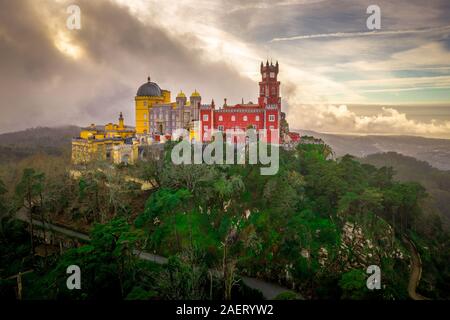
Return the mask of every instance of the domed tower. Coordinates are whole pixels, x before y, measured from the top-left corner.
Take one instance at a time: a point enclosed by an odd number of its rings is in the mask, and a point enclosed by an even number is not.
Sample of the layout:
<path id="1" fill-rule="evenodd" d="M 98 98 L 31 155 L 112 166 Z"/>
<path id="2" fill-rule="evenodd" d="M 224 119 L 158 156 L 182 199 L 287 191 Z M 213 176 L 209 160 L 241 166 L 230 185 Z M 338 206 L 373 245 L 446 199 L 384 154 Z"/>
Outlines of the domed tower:
<path id="1" fill-rule="evenodd" d="M 191 114 L 191 120 L 198 120 L 199 118 L 199 112 L 201 101 L 201 97 L 200 93 L 196 90 L 191 94 L 190 99 L 190 104 L 192 109 Z"/>
<path id="2" fill-rule="evenodd" d="M 136 121 L 136 134 L 147 134 L 149 131 L 149 109 L 155 104 L 160 103 L 164 103 L 166 99 L 167 92 L 159 87 L 155 82 L 151 82 L 150 77 L 148 77 L 147 82 L 143 84 L 138 88 L 137 93 L 135 99 Z M 168 92 L 169 98 L 170 101 L 170 92 Z"/>
<path id="3" fill-rule="evenodd" d="M 185 106 L 187 101 L 186 95 L 180 90 L 176 98 L 177 108 L 181 108 Z"/>

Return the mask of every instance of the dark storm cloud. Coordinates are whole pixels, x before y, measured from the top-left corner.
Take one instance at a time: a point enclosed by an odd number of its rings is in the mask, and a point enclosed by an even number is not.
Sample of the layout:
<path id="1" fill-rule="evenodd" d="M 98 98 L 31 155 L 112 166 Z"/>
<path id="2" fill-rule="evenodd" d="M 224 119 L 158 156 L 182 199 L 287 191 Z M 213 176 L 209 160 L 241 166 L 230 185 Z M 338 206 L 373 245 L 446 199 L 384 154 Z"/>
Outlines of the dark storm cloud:
<path id="1" fill-rule="evenodd" d="M 47 77 L 59 68 L 61 68 L 64 62 L 54 49 L 49 38 L 43 29 L 38 26 L 39 16 L 28 6 L 26 1 L 2 1 L 0 4 L 0 41 L 1 57 L 0 61 L 3 78 L 7 75 L 14 77 L 26 77 L 40 80 L 41 77 Z"/>
<path id="2" fill-rule="evenodd" d="M 0 103 L 2 115 L 0 119 L 0 133 L 39 125 L 84 124 L 92 122 L 101 123 L 115 120 L 119 111 L 123 111 L 129 124 L 134 124 L 134 96 L 138 86 L 143 83 L 148 75 L 163 88 L 171 90 L 173 97 L 181 87 L 189 95 L 195 88 L 201 92 L 206 104 L 213 96 L 217 102 L 227 96 L 233 100 L 257 95 L 257 85 L 241 76 L 226 64 L 207 62 L 204 58 L 205 53 L 195 49 L 196 37 L 188 34 L 181 38 L 174 38 L 161 28 L 147 22 L 143 24 L 126 9 L 108 1 L 78 1 L 82 16 L 82 29 L 74 31 L 63 30 L 67 16 L 65 3 L 22 1 L 0 1 Z M 61 53 L 54 45 L 58 32 L 69 33 L 72 42 L 83 50 L 82 57 L 77 60 Z"/>

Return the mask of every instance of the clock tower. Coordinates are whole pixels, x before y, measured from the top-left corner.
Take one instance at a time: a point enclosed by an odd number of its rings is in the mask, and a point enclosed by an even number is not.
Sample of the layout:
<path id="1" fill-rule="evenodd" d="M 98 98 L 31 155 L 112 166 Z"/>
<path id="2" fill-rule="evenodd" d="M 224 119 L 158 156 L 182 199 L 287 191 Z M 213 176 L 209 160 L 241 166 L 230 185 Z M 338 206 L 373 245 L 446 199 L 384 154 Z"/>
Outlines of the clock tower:
<path id="1" fill-rule="evenodd" d="M 262 78 L 262 82 L 259 82 L 259 87 L 260 91 L 259 93 L 258 104 L 262 107 L 266 107 L 266 105 L 276 106 L 281 111 L 280 84 L 277 78 L 279 70 L 278 60 L 275 65 L 266 61 L 265 65 L 261 62 L 260 70 Z"/>

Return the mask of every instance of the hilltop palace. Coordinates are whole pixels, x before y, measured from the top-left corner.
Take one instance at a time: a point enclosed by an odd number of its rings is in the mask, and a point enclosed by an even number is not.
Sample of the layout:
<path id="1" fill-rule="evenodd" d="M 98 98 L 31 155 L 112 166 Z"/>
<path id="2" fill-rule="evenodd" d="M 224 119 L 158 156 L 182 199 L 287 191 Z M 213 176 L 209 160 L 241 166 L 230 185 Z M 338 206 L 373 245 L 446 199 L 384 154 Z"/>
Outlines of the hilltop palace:
<path id="1" fill-rule="evenodd" d="M 259 83 L 259 95 L 257 103 L 250 102 L 233 105 L 228 105 L 226 98 L 222 107 L 217 109 L 213 100 L 208 104 L 201 104 L 201 94 L 195 90 L 188 99 L 182 91 L 177 95 L 175 102 L 171 102 L 171 92 L 167 90 L 162 90 L 155 82 L 151 82 L 149 77 L 147 82 L 140 86 L 135 97 L 135 127 L 126 126 L 121 112 L 118 124 L 109 123 L 104 126 L 97 126 L 93 124 L 81 130 L 80 135 L 72 139 L 72 163 L 77 164 L 83 164 L 96 160 L 104 160 L 116 163 L 128 163 L 132 164 L 137 161 L 140 147 L 170 140 L 177 130 L 184 129 L 188 131 L 190 141 L 208 142 L 211 138 L 211 134 L 218 131 L 224 132 L 228 130 L 246 130 L 250 128 L 265 132 L 267 137 L 276 129 L 281 135 L 281 143 L 291 143 L 299 140 L 298 134 L 289 132 L 288 125 L 285 119 L 285 115 L 281 110 L 280 83 L 277 79 L 279 70 L 279 63 L 273 64 L 267 61 L 266 64 L 261 63 L 260 70 L 262 79 Z"/>

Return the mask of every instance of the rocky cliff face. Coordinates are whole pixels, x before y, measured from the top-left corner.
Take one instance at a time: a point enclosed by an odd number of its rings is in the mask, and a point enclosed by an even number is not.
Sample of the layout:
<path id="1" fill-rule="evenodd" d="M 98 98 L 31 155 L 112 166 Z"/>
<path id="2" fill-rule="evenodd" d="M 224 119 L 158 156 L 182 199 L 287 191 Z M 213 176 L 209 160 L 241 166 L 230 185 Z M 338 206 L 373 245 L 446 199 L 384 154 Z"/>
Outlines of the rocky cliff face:
<path id="1" fill-rule="evenodd" d="M 345 271 L 352 269 L 365 269 L 370 265 L 380 265 L 383 258 L 400 259 L 405 259 L 405 254 L 404 249 L 394 240 L 393 230 L 391 226 L 385 223 L 379 223 L 385 226 L 364 232 L 361 225 L 347 221 L 342 228 L 341 241 L 340 247 L 338 252 L 339 258 Z"/>

